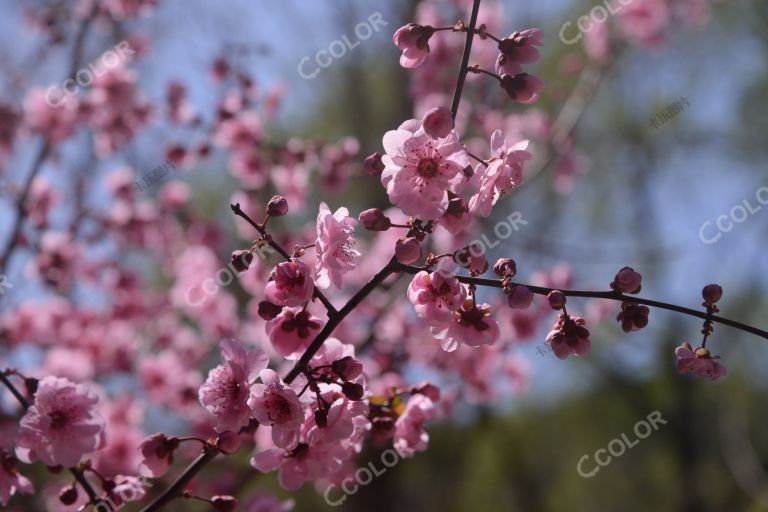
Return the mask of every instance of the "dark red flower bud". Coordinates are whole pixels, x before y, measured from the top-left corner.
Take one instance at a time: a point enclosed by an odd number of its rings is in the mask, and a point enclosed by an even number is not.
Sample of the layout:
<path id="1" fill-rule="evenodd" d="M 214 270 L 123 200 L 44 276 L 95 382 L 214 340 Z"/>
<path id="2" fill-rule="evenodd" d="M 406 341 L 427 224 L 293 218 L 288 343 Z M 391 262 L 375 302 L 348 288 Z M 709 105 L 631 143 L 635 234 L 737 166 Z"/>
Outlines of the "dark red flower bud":
<path id="1" fill-rule="evenodd" d="M 516 263 L 514 260 L 507 258 L 500 258 L 494 265 L 493 269 L 496 274 L 501 277 L 514 277 L 517 272 Z"/>
<path id="2" fill-rule="evenodd" d="M 364 395 L 364 389 L 362 385 L 357 384 L 350 382 L 345 382 L 342 386 L 342 391 L 347 398 L 354 401 L 358 401 L 362 399 Z"/>
<path id="3" fill-rule="evenodd" d="M 78 495 L 77 487 L 73 485 L 68 487 L 63 488 L 59 494 L 59 499 L 61 503 L 67 506 L 72 505 L 77 501 Z"/>
<path id="4" fill-rule="evenodd" d="M 242 250 L 237 250 L 232 253 L 231 258 L 231 262 L 232 266 L 236 271 L 241 272 L 247 271 L 249 267 L 253 260 L 253 255 L 250 251 Z"/>
<path id="5" fill-rule="evenodd" d="M 258 303 L 258 308 L 257 313 L 259 317 L 266 321 L 270 321 L 279 315 L 282 311 L 282 307 L 267 301 L 262 301 Z"/>
<path id="6" fill-rule="evenodd" d="M 279 217 L 285 215 L 288 211 L 289 207 L 286 198 L 282 196 L 276 195 L 268 202 L 267 209 L 267 214 L 271 217 Z"/>
<path id="7" fill-rule="evenodd" d="M 374 153 L 366 158 L 364 161 L 364 168 L 367 173 L 371 175 L 380 175 L 383 171 L 385 167 L 382 161 L 382 155 L 379 153 Z"/>
<path id="8" fill-rule="evenodd" d="M 211 504 L 217 512 L 232 512 L 236 511 L 239 505 L 238 500 L 231 496 L 214 496 L 211 500 Z"/>
<path id="9" fill-rule="evenodd" d="M 704 302 L 710 304 L 714 304 L 719 301 L 722 296 L 723 291 L 719 285 L 715 284 L 709 284 L 702 289 L 702 295 Z"/>
<path id="10" fill-rule="evenodd" d="M 324 409 L 319 409 L 315 411 L 314 416 L 315 422 L 319 428 L 324 428 L 327 426 L 327 419 L 328 411 Z"/>

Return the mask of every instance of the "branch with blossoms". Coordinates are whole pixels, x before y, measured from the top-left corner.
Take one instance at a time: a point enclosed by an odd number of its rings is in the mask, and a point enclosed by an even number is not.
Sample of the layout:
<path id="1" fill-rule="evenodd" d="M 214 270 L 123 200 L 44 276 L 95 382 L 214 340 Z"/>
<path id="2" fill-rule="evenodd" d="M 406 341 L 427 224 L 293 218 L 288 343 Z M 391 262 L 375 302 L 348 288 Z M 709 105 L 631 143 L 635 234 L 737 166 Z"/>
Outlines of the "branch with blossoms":
<path id="1" fill-rule="evenodd" d="M 503 257 L 491 268 L 482 249 L 465 243 L 474 219 L 490 217 L 503 198 L 523 186 L 536 150 L 524 137 L 510 137 L 498 129 L 488 130 L 490 151 L 472 149 L 457 117 L 466 89 L 485 82 L 503 90 L 503 96 L 522 106 L 538 102 L 544 83 L 525 69 L 537 61 L 544 34 L 535 27 L 498 38 L 492 16 L 481 13 L 481 0 L 473 0 L 469 20 L 450 26 L 413 22 L 397 30 L 393 39 L 406 69 L 429 66 L 432 53 L 446 50 L 434 38 L 464 40 L 452 97 L 383 135 L 383 152 L 368 156 L 363 164 L 369 179 L 378 178 L 392 206 L 391 210 L 367 209 L 355 217 L 344 206 L 333 210 L 321 202 L 312 235 L 283 236 L 274 225 L 303 207 L 303 194 L 291 194 L 297 166 L 312 150 L 325 169 L 326 185 L 332 187 L 357 151 L 353 144 L 313 148 L 292 142 L 283 146 L 267 142 L 254 111 L 239 112 L 255 95 L 248 77 L 237 76 L 241 91 L 223 98 L 210 134 L 217 144 L 232 151 L 232 171 L 249 191 L 265 189 L 264 165 L 274 166 L 283 188 L 263 208 L 242 194 L 232 201 L 231 209 L 258 237 L 231 255 L 230 265 L 242 278 L 243 288 L 257 295 L 252 321 L 264 329 L 265 349 L 245 347 L 225 315 L 226 301 L 214 301 L 205 311 L 179 306 L 185 316 L 198 318 L 205 338 L 219 341 L 221 362 L 204 377 L 187 369 L 204 363 L 199 340 L 188 336 L 180 322 L 172 324 L 152 348 L 172 345 L 184 355 L 185 366 L 173 358 L 146 358 L 137 370 L 151 400 L 195 418 L 192 435 L 157 434 L 136 439 L 140 476 L 154 479 L 164 478 L 178 459 L 197 456 L 143 511 L 158 511 L 181 499 L 208 504 L 214 511 L 233 511 L 240 505 L 234 491 L 209 497 L 192 482 L 218 456 L 234 454 L 256 441 L 250 465 L 260 473 L 276 472 L 281 487 L 293 491 L 310 482 L 334 486 L 355 472 L 356 458 L 367 445 L 379 449 L 391 447 L 403 458 L 428 449 L 428 423 L 439 418 L 451 395 L 431 382 L 414 384 L 386 375 L 397 364 L 378 353 L 373 343 L 351 344 L 350 318 L 371 326 L 364 340 L 374 339 L 375 323 L 392 311 L 416 336 L 393 335 L 396 344 L 434 351 L 422 358 L 436 367 L 471 367 L 474 374 L 518 376 L 523 370 L 504 354 L 503 321 L 535 310 L 534 295 L 546 296 L 546 313 L 556 312 L 557 320 L 545 341 L 559 359 L 588 355 L 592 347 L 586 318 L 575 315 L 569 297 L 619 302 L 616 319 L 627 334 L 647 327 L 652 307 L 702 319 L 700 346 L 684 343 L 675 350 L 678 371 L 716 380 L 725 374 L 725 366 L 710 352 L 715 324 L 724 324 L 768 339 L 766 331 L 717 315 L 723 290 L 713 283 L 702 290 L 703 311 L 639 297 L 643 277 L 629 266 L 619 270 L 606 290 L 575 290 L 562 279 L 542 284 L 516 282 L 517 262 Z M 96 462 L 84 458 L 105 453 L 108 421 L 125 427 L 131 412 L 97 409 L 98 395 L 88 386 L 60 377 L 28 378 L 10 369 L 0 374 L 0 381 L 23 407 L 14 452 L 0 450 L 0 501 L 4 506 L 13 494 L 32 492 L 31 482 L 19 473 L 18 463 L 42 462 L 54 472 L 66 466 L 74 477 L 58 494 L 63 505 L 116 507 L 145 498 L 146 491 L 139 476 L 123 475 L 108 456 Z M 121 69 L 94 85 L 94 93 L 74 112 L 45 110 L 35 126 L 51 142 L 73 134 L 75 119 L 86 118 L 96 133 L 98 150 L 107 153 L 133 137 L 149 116 L 147 105 L 135 93 L 130 74 Z M 140 207 L 133 194 L 130 174 L 120 173 L 109 183 L 119 207 L 99 228 L 121 226 L 126 239 L 139 240 L 138 245 L 177 240 L 172 229 L 155 234 L 146 227 L 154 209 Z M 37 265 L 56 291 L 66 291 L 78 253 L 61 239 L 42 240 Z M 180 278 L 171 295 L 188 299 L 199 275 L 216 269 L 198 245 L 178 260 Z M 169 109 L 175 122 L 193 124 L 181 86 L 169 88 Z M 8 253 L 22 227 L 22 206 L 49 148 L 47 142 L 25 187 Z M 129 16 L 155 2 L 111 2 L 109 16 Z M 164 190 L 161 209 L 174 212 L 186 200 L 184 189 Z M 267 246 L 283 259 L 272 268 L 258 268 L 254 255 Z M 377 301 L 383 289 L 396 298 L 398 278 L 411 275 L 405 301 Z M 191 157 L 182 145 L 170 145 L 167 156 L 183 168 Z M 355 239 L 358 225 L 377 235 L 367 253 Z M 130 318 L 137 307 L 130 299 L 116 306 L 116 318 Z M 135 440 L 121 431 L 112 459 Z M 125 370 L 127 355 L 116 348 L 111 367 Z M 127 289 L 140 288 L 131 275 L 112 276 Z M 483 389 L 485 381 L 471 374 L 462 385 Z M 13 330 L 16 341 L 29 335 L 23 319 Z M 219 80 L 230 72 L 223 61 L 212 70 Z M 481 286 L 498 290 L 496 301 L 481 294 Z M 118 106 L 106 116 L 97 116 L 105 102 Z M 97 341 L 87 349 L 99 353 L 101 336 L 86 332 Z M 567 136 L 560 131 L 552 142 L 559 146 Z M 203 230 L 193 235 L 206 241 L 213 236 Z M 203 158 L 211 149 L 203 144 L 197 152 Z M 163 387 L 175 380 L 169 399 Z M 363 255 L 377 264 L 366 270 Z M 93 325 L 93 316 L 83 315 L 86 327 Z M 439 242 L 444 231 L 450 235 L 448 244 Z M 23 390 L 11 381 L 22 378 Z"/>
<path id="2" fill-rule="evenodd" d="M 523 104 L 535 103 L 544 86 L 537 78 L 522 71 L 522 65 L 537 61 L 542 34 L 534 28 L 500 39 L 476 24 L 481 0 L 474 0 L 469 25 L 459 23 L 453 30 L 467 35 L 452 107 L 431 109 L 421 120 L 409 120 L 383 137 L 385 153 L 368 156 L 364 166 L 371 175 L 379 175 L 392 204 L 410 217 L 399 224 L 376 208 L 361 212 L 358 221 L 369 231 L 404 230 L 395 242 L 393 257 L 337 311 L 317 289 L 341 288 L 345 274 L 356 267 L 361 255 L 356 249 L 353 234 L 356 222 L 343 207 L 334 212 L 322 203 L 317 220 L 316 243 L 297 247 L 292 254 L 275 243 L 262 223 L 255 222 L 235 203 L 232 212 L 247 221 L 286 261 L 275 266 L 258 309 L 275 352 L 295 364 L 283 379 L 267 368 L 263 353 L 222 345 L 222 364 L 212 371 L 201 389 L 201 401 L 216 418 L 220 432 L 251 428 L 255 422 L 270 431 L 273 447 L 256 453 L 250 463 L 261 472 L 277 471 L 280 484 L 288 490 L 298 489 L 305 481 L 327 478 L 334 465 L 342 466 L 360 449 L 368 431 L 376 447 L 391 443 L 401 456 L 409 457 L 425 448 L 424 422 L 433 416 L 440 391 L 430 384 L 374 396 L 366 387 L 365 369 L 352 348 L 331 337 L 343 320 L 392 274 L 415 274 L 407 292 L 416 314 L 448 353 L 462 346 L 479 347 L 497 343 L 501 332 L 490 305 L 477 301 L 478 286 L 501 287 L 509 307 L 522 311 L 530 306 L 535 294 L 546 295 L 549 306 L 561 314 L 546 340 L 559 359 L 589 354 L 591 343 L 585 320 L 567 312 L 566 297 L 602 298 L 622 303 L 617 319 L 626 333 L 647 327 L 651 306 L 705 319 L 701 347 L 684 344 L 676 350 L 679 372 L 692 372 L 715 380 L 726 371 L 705 346 L 714 323 L 720 323 L 768 338 L 765 331 L 714 315 L 723 290 L 712 284 L 703 289 L 705 312 L 634 296 L 641 289 L 641 275 L 627 266 L 617 273 L 608 291 L 584 291 L 543 287 L 512 282 L 518 267 L 512 259 L 501 259 L 492 267 L 500 280 L 480 278 L 490 267 L 482 251 L 472 245 L 444 255 L 423 254 L 427 239 L 439 225 L 455 234 L 464 230 L 471 215 L 488 216 L 500 199 L 523 183 L 524 165 L 531 157 L 526 140 L 509 145 L 499 130 L 491 137 L 491 155 L 486 160 L 469 154 L 453 127 L 468 72 L 492 76 L 513 101 Z M 417 67 L 429 57 L 429 39 L 446 28 L 409 24 L 395 32 L 394 43 L 404 52 L 400 63 L 407 68 Z M 183 493 L 183 488 L 217 453 L 210 449 L 193 462 L 168 490 L 144 511 L 155 511 Z M 469 63 L 474 36 L 495 41 L 500 51 L 494 73 Z M 167 446 L 158 451 L 148 450 L 148 458 L 166 469 L 172 451 Z M 329 312 L 325 323 L 307 310 L 313 299 L 321 300 Z M 315 271 L 300 258 L 310 247 L 316 251 Z M 449 268 L 457 265 L 468 270 L 467 276 L 453 274 Z M 285 198 L 276 196 L 269 204 L 286 205 Z M 242 261 L 242 250 L 232 256 Z M 469 157 L 479 161 L 473 169 Z"/>

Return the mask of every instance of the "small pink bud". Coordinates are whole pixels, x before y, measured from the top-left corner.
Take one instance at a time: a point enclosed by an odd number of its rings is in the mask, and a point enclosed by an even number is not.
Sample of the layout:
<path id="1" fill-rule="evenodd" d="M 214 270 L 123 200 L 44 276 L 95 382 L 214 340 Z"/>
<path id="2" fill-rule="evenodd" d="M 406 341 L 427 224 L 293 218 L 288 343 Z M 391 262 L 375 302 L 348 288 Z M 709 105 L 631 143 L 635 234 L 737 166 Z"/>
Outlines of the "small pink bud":
<path id="1" fill-rule="evenodd" d="M 239 434 L 235 432 L 227 431 L 219 435 L 217 440 L 216 445 L 223 453 L 230 455 L 235 453 L 239 450 L 241 443 L 241 438 Z"/>
<path id="2" fill-rule="evenodd" d="M 552 309 L 558 310 L 563 309 L 566 303 L 566 296 L 561 291 L 557 290 L 552 290 L 547 297 L 549 304 Z"/>
<path id="3" fill-rule="evenodd" d="M 610 285 L 613 290 L 622 293 L 628 293 L 632 294 L 639 293 L 641 289 L 641 283 L 642 279 L 641 275 L 629 267 L 623 267 L 616 275 L 613 282 Z"/>
<path id="4" fill-rule="evenodd" d="M 509 306 L 514 309 L 527 309 L 532 303 L 534 295 L 528 287 L 524 285 L 513 285 L 507 293 Z"/>
<path id="5" fill-rule="evenodd" d="M 493 269 L 497 276 L 504 277 L 514 277 L 517 272 L 516 263 L 514 260 L 507 258 L 501 258 L 495 263 Z"/>
<path id="6" fill-rule="evenodd" d="M 267 214 L 271 217 L 279 217 L 285 215 L 288 211 L 289 207 L 286 198 L 282 196 L 276 195 L 268 202 L 267 209 Z"/>
<path id="7" fill-rule="evenodd" d="M 237 250 L 232 253 L 231 258 L 231 263 L 234 269 L 239 272 L 244 272 L 248 269 L 253 260 L 253 255 L 250 251 L 244 250 Z"/>
<path id="8" fill-rule="evenodd" d="M 425 132 L 432 138 L 439 139 L 448 136 L 454 127 L 454 119 L 451 111 L 444 107 L 437 107 L 429 110 L 423 118 L 422 123 Z"/>
<path id="9" fill-rule="evenodd" d="M 376 208 L 372 208 L 364 211 L 359 215 L 359 220 L 367 230 L 374 231 L 387 231 L 391 226 L 391 221 L 388 217 L 384 215 L 382 211 Z"/>
<path id="10" fill-rule="evenodd" d="M 723 291 L 719 285 L 715 284 L 709 284 L 703 288 L 702 292 L 702 296 L 705 302 L 709 304 L 714 304 L 719 301 L 722 296 Z"/>
<path id="11" fill-rule="evenodd" d="M 396 243 L 395 254 L 399 262 L 406 265 L 411 264 L 419 260 L 422 256 L 422 250 L 419 242 L 415 237 L 400 238 Z"/>
<path id="12" fill-rule="evenodd" d="M 374 153 L 366 158 L 364 161 L 364 168 L 367 173 L 371 175 L 380 175 L 383 171 L 385 167 L 382 161 L 382 155 L 379 153 Z"/>

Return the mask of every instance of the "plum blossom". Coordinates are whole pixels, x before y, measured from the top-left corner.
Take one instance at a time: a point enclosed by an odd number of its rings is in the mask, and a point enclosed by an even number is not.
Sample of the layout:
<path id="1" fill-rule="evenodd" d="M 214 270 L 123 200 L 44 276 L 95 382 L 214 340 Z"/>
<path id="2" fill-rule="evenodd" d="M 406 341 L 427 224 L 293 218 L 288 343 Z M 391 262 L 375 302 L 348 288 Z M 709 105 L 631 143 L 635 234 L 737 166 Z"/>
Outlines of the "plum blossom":
<path id="1" fill-rule="evenodd" d="M 248 424 L 250 413 L 247 403 L 250 383 L 254 381 L 259 372 L 267 367 L 269 361 L 266 353 L 259 348 L 247 352 L 243 345 L 235 340 L 229 340 L 221 341 L 222 363 L 210 371 L 207 379 L 199 390 L 199 402 L 216 418 L 216 430 L 220 432 L 228 430 L 235 431 Z"/>
<path id="2" fill-rule="evenodd" d="M 323 324 L 320 320 L 311 316 L 307 309 L 291 308 L 284 308 L 281 313 L 266 324 L 266 332 L 275 351 L 283 357 L 294 358 L 297 353 L 306 349 Z"/>
<path id="3" fill-rule="evenodd" d="M 430 438 L 424 427 L 424 423 L 434 417 L 435 411 L 433 400 L 422 394 L 414 394 L 409 399 L 402 415 L 395 421 L 393 447 L 401 457 L 410 458 L 417 452 L 426 450 Z"/>
<path id="4" fill-rule="evenodd" d="M 430 328 L 432 335 L 441 341 L 441 346 L 444 351 L 451 352 L 457 349 L 460 343 L 475 347 L 482 345 L 490 345 L 496 342 L 500 336 L 500 329 L 498 323 L 490 315 L 492 310 L 488 304 L 476 304 L 469 298 L 456 310 L 450 323 L 446 325 L 434 326 Z"/>
<path id="5" fill-rule="evenodd" d="M 296 392 L 282 381 L 274 371 L 265 368 L 258 374 L 262 382 L 251 387 L 250 396 L 248 400 L 248 404 L 252 411 L 254 416 L 261 424 L 272 427 L 272 441 L 281 448 L 291 448 L 295 446 L 298 440 L 298 435 L 304 419 L 303 409 Z"/>
<path id="6" fill-rule="evenodd" d="M 451 131 L 448 136 L 440 139 L 434 139 L 420 129 L 412 133 L 401 125 L 398 129 L 387 132 L 382 140 L 386 154 L 381 158 L 385 166 L 381 179 L 391 202 L 408 215 L 425 220 L 437 220 L 447 211 L 449 201 L 448 191 L 456 191 L 464 178 L 462 172 L 469 164 L 469 158 L 455 131 Z"/>
<path id="7" fill-rule="evenodd" d="M 173 437 L 169 438 L 160 432 L 144 439 L 140 445 L 139 450 L 142 455 L 142 461 L 139 467 L 140 474 L 148 477 L 157 478 L 165 474 L 173 462 L 173 455 L 179 444 L 178 438 Z"/>
<path id="8" fill-rule="evenodd" d="M 396 31 L 393 37 L 393 42 L 403 52 L 399 63 L 405 68 L 414 68 L 420 66 L 426 59 L 430 51 L 429 40 L 435 32 L 434 28 L 430 26 L 424 26 L 412 23 L 409 23 Z"/>
<path id="9" fill-rule="evenodd" d="M 536 62 L 539 58 L 539 51 L 534 47 L 543 45 L 542 39 L 543 33 L 540 29 L 532 28 L 519 32 L 515 32 L 508 37 L 503 39 L 499 44 L 500 53 L 496 62 L 496 72 L 500 75 L 506 74 L 510 75 L 514 75 L 522 71 L 521 64 L 527 64 Z"/>
<path id="10" fill-rule="evenodd" d="M 4 450 L 0 449 L 0 505 L 7 506 L 9 499 L 18 492 L 24 494 L 33 494 L 34 488 L 30 480 L 18 473 L 16 466 L 16 459 Z"/>
<path id="11" fill-rule="evenodd" d="M 80 384 L 76 384 L 64 378 L 44 377 L 39 383 L 34 402 L 21 419 L 17 440 L 17 455 L 23 462 L 30 462 L 39 459 L 49 466 L 75 467 L 82 456 L 100 449 L 104 443 L 104 420 L 95 408 L 99 399 L 95 392 Z"/>
<path id="12" fill-rule="evenodd" d="M 317 256 L 316 274 L 318 287 L 325 289 L 332 285 L 341 289 L 342 275 L 356 268 L 361 253 L 355 249 L 355 242 L 353 235 L 357 220 L 349 216 L 347 208 L 341 207 L 332 214 L 324 201 L 320 206 L 317 222 L 317 239 L 315 245 Z"/>
<path id="13" fill-rule="evenodd" d="M 491 137 L 491 151 L 492 155 L 490 163 L 486 167 L 479 163 L 476 169 L 476 175 L 479 180 L 479 189 L 469 202 L 469 209 L 471 213 L 485 217 L 490 216 L 492 207 L 502 196 L 521 186 L 523 182 L 523 169 L 525 162 L 531 159 L 532 155 L 527 150 L 529 142 L 525 139 L 509 147 L 501 130 L 495 130 Z"/>
<path id="14" fill-rule="evenodd" d="M 591 344 L 589 338 L 589 331 L 584 327 L 585 321 L 579 317 L 562 314 L 559 318 L 558 322 L 553 329 L 547 336 L 546 341 L 551 347 L 556 356 L 560 359 L 566 359 L 569 355 L 580 356 L 588 354 L 591 349 Z"/>
<path id="15" fill-rule="evenodd" d="M 714 381 L 726 374 L 726 370 L 725 366 L 718 362 L 719 356 L 712 356 L 706 348 L 700 347 L 694 350 L 690 344 L 687 342 L 676 348 L 675 353 L 677 360 L 676 366 L 678 372 L 682 374 L 689 373 L 693 373 L 697 375 L 708 379 Z"/>
<path id="16" fill-rule="evenodd" d="M 431 326 L 438 326 L 450 323 L 454 318 L 454 313 L 462 304 L 466 297 L 466 290 L 459 282 L 457 278 L 442 270 L 438 270 L 432 273 L 421 271 L 415 275 L 408 288 L 408 298 L 414 306 L 417 315 L 426 323 Z"/>
<path id="17" fill-rule="evenodd" d="M 300 260 L 296 259 L 278 264 L 272 271 L 269 281 L 266 286 L 266 297 L 271 303 L 279 305 L 293 307 L 298 306 L 310 300 L 314 291 L 314 282 L 311 275 L 311 270 L 307 264 Z"/>

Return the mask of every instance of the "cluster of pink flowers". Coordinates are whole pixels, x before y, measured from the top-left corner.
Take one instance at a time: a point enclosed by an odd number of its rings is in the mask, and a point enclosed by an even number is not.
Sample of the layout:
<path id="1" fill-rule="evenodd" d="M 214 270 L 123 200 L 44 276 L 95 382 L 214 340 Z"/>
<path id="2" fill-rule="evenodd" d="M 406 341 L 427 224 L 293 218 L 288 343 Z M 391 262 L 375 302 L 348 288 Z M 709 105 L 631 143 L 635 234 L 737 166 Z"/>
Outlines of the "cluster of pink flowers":
<path id="1" fill-rule="evenodd" d="M 499 39 L 490 35 L 501 30 L 498 2 L 489 0 L 480 11 L 483 26 L 440 26 L 441 9 L 436 0 L 420 3 L 416 19 L 393 34 L 403 67 L 414 69 L 415 116 L 383 135 L 383 150 L 358 163 L 359 142 L 350 136 L 331 143 L 293 138 L 280 144 L 267 136 L 283 93 L 281 87 L 263 88 L 222 56 L 212 66 L 213 79 L 223 90 L 210 118 L 193 110 L 184 84 L 168 83 L 164 109 L 143 97 L 131 60 L 97 78 L 90 87 L 54 108 L 40 89 L 28 92 L 22 112 L 0 103 L 0 171 L 13 151 L 17 133 L 29 133 L 44 140 L 41 157 L 75 139 L 81 127 L 91 129 L 97 157 L 116 157 L 164 113 L 171 128 L 185 130 L 161 149 L 168 161 L 185 171 L 221 152 L 240 190 L 232 198 L 232 210 L 250 222 L 236 225 L 243 242 L 226 263 L 228 233 L 191 202 L 192 188 L 176 179 L 158 185 L 155 198 L 136 192 L 137 169 L 119 165 L 103 179 L 111 198 L 103 207 L 83 207 L 88 196 L 82 183 L 72 188 L 73 202 L 36 170 L 20 210 L 28 214 L 13 247 L 30 252 L 26 271 L 51 298 L 19 301 L 0 316 L 0 330 L 10 352 L 40 354 L 41 364 L 20 370 L 0 369 L 17 387 L 24 407 L 17 425 L 0 419 L 0 504 L 6 506 L 13 495 L 35 492 L 19 464 L 40 461 L 52 470 L 67 468 L 79 478 L 45 499 L 52 511 L 95 505 L 88 492 L 77 491 L 83 480 L 96 488 L 96 495 L 117 505 L 146 497 L 144 478 L 163 478 L 177 462 L 203 452 L 233 454 L 245 447 L 254 450 L 249 465 L 261 472 L 275 472 L 282 488 L 295 491 L 307 482 L 338 482 L 352 475 L 367 443 L 411 457 L 428 448 L 430 422 L 449 418 L 454 403 L 494 404 L 505 391 L 523 392 L 530 370 L 517 349 L 538 335 L 537 325 L 558 315 L 546 341 L 558 359 L 587 355 L 591 349 L 589 326 L 616 314 L 602 303 L 575 316 L 567 311 L 573 277 L 565 265 L 533 273 L 530 286 L 515 281 L 517 263 L 502 257 L 491 267 L 498 280 L 479 277 L 490 271 L 484 249 L 470 241 L 480 218 L 491 217 L 500 200 L 522 186 L 538 142 L 553 137 L 553 118 L 535 109 L 509 115 L 482 105 L 451 111 L 443 82 L 469 29 L 481 44 L 495 39 L 497 46 L 477 44 L 466 87 L 480 74 L 493 75 L 512 100 L 525 105 L 536 103 L 544 85 L 523 68 L 538 61 L 544 34 L 533 27 Z M 707 314 L 700 348 L 685 344 L 675 350 L 678 371 L 716 380 L 727 372 L 707 346 L 722 289 L 710 284 L 702 293 Z M 627 295 L 641 292 L 642 276 L 625 266 L 600 296 L 622 304 L 615 318 L 626 333 L 641 330 L 649 324 L 649 301 Z M 314 210 L 309 177 L 330 197 L 343 194 L 351 177 L 381 182 L 391 207 L 365 209 L 356 217 L 329 199 Z M 670 0 L 638 0 L 618 18 L 628 36 L 650 44 L 658 40 Z M 77 16 L 119 21 L 147 15 L 158 0 L 82 1 Z M 572 184 L 578 156 L 569 137 L 558 137 L 557 189 L 562 193 Z M 224 512 L 239 506 L 227 472 L 198 492 L 212 491 L 212 498 L 195 497 Z M 151 277 L 170 283 L 167 295 L 158 292 L 142 266 L 135 268 L 115 257 L 137 252 L 155 256 Z M 152 434 L 149 408 L 184 422 L 186 435 Z M 246 503 L 249 511 L 272 512 L 292 508 L 271 495 L 258 495 Z M 390 301 L 395 274 L 413 274 L 404 301 Z M 407 365 L 434 370 L 437 384 L 408 382 Z M 53 221 L 63 204 L 79 207 L 69 225 Z M 137 60 L 147 51 L 146 41 L 133 34 L 130 40 Z M 485 296 L 477 288 L 490 282 L 502 292 Z M 112 384 L 130 376 L 134 385 L 126 391 Z M 220 362 L 211 368 L 210 355 L 219 344 Z M 473 63 L 495 62 L 494 73 Z M 358 224 L 376 236 L 356 236 Z M 340 309 L 332 304 L 341 297 L 350 301 Z M 267 202 L 266 189 L 278 193 Z"/>

